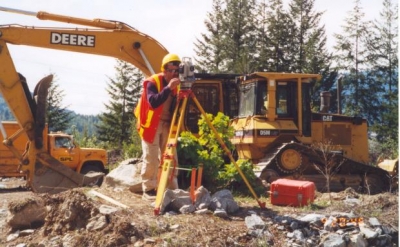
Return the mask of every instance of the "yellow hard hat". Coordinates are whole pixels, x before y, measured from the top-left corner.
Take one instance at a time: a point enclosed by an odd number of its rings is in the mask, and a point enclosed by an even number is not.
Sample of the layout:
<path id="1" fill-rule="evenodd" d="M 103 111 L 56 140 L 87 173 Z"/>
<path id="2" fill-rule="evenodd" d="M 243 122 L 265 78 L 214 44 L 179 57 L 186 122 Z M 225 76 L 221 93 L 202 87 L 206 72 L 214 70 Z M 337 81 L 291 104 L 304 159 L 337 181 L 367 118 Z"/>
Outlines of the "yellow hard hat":
<path id="1" fill-rule="evenodd" d="M 172 53 L 165 55 L 162 61 L 161 70 L 161 71 L 165 71 L 164 70 L 165 65 L 171 62 L 174 62 L 181 63 L 181 60 L 178 55 L 174 54 L 170 54 Z"/>

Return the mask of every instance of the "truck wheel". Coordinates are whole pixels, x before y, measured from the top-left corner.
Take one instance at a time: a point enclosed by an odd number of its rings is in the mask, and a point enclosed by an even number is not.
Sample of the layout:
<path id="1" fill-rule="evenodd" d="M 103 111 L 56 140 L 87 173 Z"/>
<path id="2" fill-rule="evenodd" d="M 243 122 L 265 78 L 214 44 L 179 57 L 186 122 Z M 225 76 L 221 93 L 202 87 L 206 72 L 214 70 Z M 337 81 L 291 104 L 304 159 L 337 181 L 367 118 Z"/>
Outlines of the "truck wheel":
<path id="1" fill-rule="evenodd" d="M 101 169 L 98 165 L 90 164 L 86 164 L 88 165 L 84 165 L 80 173 L 84 175 L 86 174 L 93 173 L 104 173 L 103 169 Z M 100 187 L 103 181 L 104 177 L 103 176 L 99 178 L 94 184 Z"/>

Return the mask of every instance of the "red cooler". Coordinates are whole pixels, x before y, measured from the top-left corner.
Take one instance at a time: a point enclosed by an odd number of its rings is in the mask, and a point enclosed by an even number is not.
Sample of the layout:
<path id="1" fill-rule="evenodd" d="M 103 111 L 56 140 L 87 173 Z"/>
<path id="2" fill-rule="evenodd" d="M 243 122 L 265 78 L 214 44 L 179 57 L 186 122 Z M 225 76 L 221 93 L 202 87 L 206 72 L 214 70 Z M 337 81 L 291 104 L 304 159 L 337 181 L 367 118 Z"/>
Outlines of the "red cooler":
<path id="1" fill-rule="evenodd" d="M 279 179 L 271 183 L 271 190 L 270 192 L 271 204 L 275 205 L 290 206 L 304 206 L 309 204 L 314 201 L 315 191 L 315 185 L 313 182 L 287 179 Z"/>

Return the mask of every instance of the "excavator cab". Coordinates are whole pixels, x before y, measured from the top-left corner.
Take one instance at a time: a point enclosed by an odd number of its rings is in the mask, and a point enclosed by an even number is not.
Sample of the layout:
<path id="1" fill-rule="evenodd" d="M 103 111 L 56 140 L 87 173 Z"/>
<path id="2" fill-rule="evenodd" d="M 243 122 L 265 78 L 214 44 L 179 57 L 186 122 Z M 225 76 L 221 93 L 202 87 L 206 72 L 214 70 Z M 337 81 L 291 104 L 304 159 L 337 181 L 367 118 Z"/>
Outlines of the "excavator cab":
<path id="1" fill-rule="evenodd" d="M 191 89 L 205 112 L 215 115 L 220 112 L 231 118 L 237 116 L 238 112 L 238 97 L 239 89 L 236 80 L 237 74 L 214 74 L 196 73 L 195 76 L 196 80 Z M 190 98 L 185 110 L 185 121 L 184 125 L 185 129 L 196 135 L 199 131 L 198 124 L 201 114 L 194 101 Z"/>

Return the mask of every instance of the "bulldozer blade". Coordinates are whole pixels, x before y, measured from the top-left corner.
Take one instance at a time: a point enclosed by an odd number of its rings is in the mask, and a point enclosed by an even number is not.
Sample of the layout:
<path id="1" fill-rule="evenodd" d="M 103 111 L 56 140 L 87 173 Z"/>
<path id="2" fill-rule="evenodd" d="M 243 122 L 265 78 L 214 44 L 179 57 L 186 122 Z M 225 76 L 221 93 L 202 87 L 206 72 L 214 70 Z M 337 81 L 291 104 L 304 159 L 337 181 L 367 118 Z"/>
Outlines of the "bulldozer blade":
<path id="1" fill-rule="evenodd" d="M 46 110 L 48 90 L 51 85 L 51 83 L 53 79 L 53 75 L 48 75 L 40 80 L 36 86 L 34 90 L 34 92 L 33 96 L 36 101 L 36 112 L 34 113 L 35 123 L 34 135 L 35 137 L 35 146 L 38 150 L 39 149 L 43 147 L 43 131 L 45 127 L 45 122 Z"/>
<path id="2" fill-rule="evenodd" d="M 92 173 L 85 175 L 80 174 L 74 171 L 57 160 L 45 152 L 37 153 L 34 174 L 34 175 L 30 184 L 33 191 L 39 193 L 45 193 L 54 194 L 62 192 L 71 189 L 79 187 L 95 185 L 97 181 L 103 177 L 105 173 Z"/>

